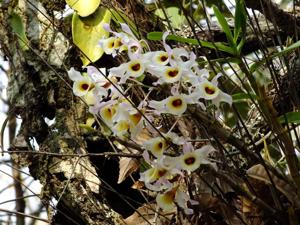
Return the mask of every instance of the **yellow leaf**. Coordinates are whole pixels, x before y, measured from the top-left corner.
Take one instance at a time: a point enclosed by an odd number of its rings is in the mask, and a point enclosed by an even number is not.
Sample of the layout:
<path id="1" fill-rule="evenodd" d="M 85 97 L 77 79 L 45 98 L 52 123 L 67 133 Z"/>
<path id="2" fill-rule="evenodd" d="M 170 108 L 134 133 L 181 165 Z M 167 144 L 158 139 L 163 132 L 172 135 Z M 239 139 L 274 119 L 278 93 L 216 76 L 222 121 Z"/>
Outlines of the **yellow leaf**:
<path id="1" fill-rule="evenodd" d="M 74 44 L 78 46 L 79 48 L 84 54 L 80 55 L 84 66 L 96 61 L 102 56 L 104 52 L 102 48 L 100 47 L 98 43 L 101 38 L 108 38 L 109 34 L 103 27 L 103 23 L 109 23 L 111 18 L 111 13 L 106 9 L 102 8 L 98 8 L 95 13 L 88 17 L 83 18 L 74 12 L 72 22 L 72 35 Z"/>
<path id="2" fill-rule="evenodd" d="M 99 6 L 101 2 L 101 0 L 66 0 L 66 3 L 73 9 L 77 12 L 77 14 L 81 16 L 81 17 L 85 17 L 90 15 L 96 11 L 96 10 Z"/>

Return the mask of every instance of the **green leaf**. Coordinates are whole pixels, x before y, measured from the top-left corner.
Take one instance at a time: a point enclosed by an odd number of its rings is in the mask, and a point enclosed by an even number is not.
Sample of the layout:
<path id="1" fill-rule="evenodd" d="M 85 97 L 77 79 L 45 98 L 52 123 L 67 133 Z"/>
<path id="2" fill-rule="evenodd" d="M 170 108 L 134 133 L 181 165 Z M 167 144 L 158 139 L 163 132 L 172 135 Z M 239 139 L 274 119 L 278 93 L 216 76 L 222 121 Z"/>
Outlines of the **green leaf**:
<path id="1" fill-rule="evenodd" d="M 101 0 L 66 0 L 66 2 L 70 7 L 76 11 L 79 16 L 84 17 L 88 16 L 95 12 L 99 6 L 101 2 Z"/>
<path id="2" fill-rule="evenodd" d="M 19 15 L 14 12 L 12 12 L 9 18 L 10 21 L 9 22 L 12 29 L 14 33 L 16 33 L 18 37 L 20 46 L 23 51 L 30 49 L 28 48 L 29 42 L 26 36 L 25 31 L 25 30 L 22 19 Z"/>
<path id="3" fill-rule="evenodd" d="M 245 39 L 243 36 L 240 42 L 237 47 L 237 51 L 239 55 L 240 54 L 244 45 L 245 41 Z"/>
<path id="4" fill-rule="evenodd" d="M 255 100 L 259 98 L 256 97 L 258 96 L 253 93 L 237 93 L 232 95 L 231 95 L 234 103 L 235 102 L 239 102 L 244 101 L 252 99 L 251 98 Z"/>
<path id="5" fill-rule="evenodd" d="M 117 24 L 121 23 L 125 23 L 129 26 L 131 30 L 137 38 L 138 36 L 138 31 L 136 26 L 135 23 L 122 12 L 118 10 L 112 9 L 110 11 L 112 15 L 112 20 L 116 22 Z"/>
<path id="6" fill-rule="evenodd" d="M 78 46 L 79 48 L 84 54 L 81 55 L 81 60 L 82 58 L 83 65 L 87 65 L 91 62 L 95 62 L 102 56 L 104 52 L 102 48 L 100 47 L 98 43 L 101 38 L 108 38 L 109 34 L 103 27 L 103 23 L 110 23 L 111 15 L 110 11 L 106 9 L 102 8 L 98 8 L 96 12 L 88 17 L 81 17 L 75 13 L 73 14 L 72 23 L 72 35 L 74 44 Z"/>
<path id="7" fill-rule="evenodd" d="M 182 25 L 183 25 L 185 21 L 185 17 L 179 13 L 179 8 L 174 6 L 170 6 L 172 7 L 165 7 L 164 9 L 168 18 L 165 18 L 165 14 L 164 14 L 162 9 L 158 9 L 155 11 L 155 15 L 156 15 L 161 18 L 161 19 L 166 20 L 168 19 L 170 22 L 172 27 L 175 28 L 180 29 Z"/>
<path id="8" fill-rule="evenodd" d="M 246 30 L 246 21 L 247 15 L 244 6 L 244 1 L 242 0 L 236 0 L 235 18 L 234 36 L 234 42 L 236 43 L 240 34 L 244 35 Z"/>
<path id="9" fill-rule="evenodd" d="M 286 123 L 286 119 L 288 123 L 291 123 L 300 124 L 300 112 L 289 112 L 287 113 L 286 114 L 279 117 L 278 119 L 280 123 Z"/>
<path id="10" fill-rule="evenodd" d="M 270 60 L 276 57 L 282 56 L 283 55 L 295 49 L 300 47 L 300 41 L 298 41 L 293 44 L 287 47 L 283 50 L 272 55 L 273 56 L 266 57 L 262 59 L 261 59 L 257 62 L 252 65 L 251 64 L 250 71 L 251 72 L 253 72 L 268 60 Z"/>
<path id="11" fill-rule="evenodd" d="M 186 38 L 175 35 L 168 35 L 167 40 L 173 40 L 181 43 L 185 43 L 195 45 L 201 45 L 202 47 L 206 47 L 212 49 L 218 50 L 229 53 L 230 54 L 234 54 L 234 50 L 230 47 L 223 44 L 219 42 L 213 43 L 199 40 L 190 38 Z M 161 32 L 151 32 L 147 34 L 147 39 L 150 40 L 156 40 L 154 41 L 162 40 L 163 33 Z"/>
<path id="12" fill-rule="evenodd" d="M 215 15 L 221 27 L 224 32 L 231 47 L 233 47 L 235 46 L 234 39 L 232 35 L 232 33 L 226 20 L 224 16 L 223 15 L 216 6 L 214 6 L 212 7 Z"/>

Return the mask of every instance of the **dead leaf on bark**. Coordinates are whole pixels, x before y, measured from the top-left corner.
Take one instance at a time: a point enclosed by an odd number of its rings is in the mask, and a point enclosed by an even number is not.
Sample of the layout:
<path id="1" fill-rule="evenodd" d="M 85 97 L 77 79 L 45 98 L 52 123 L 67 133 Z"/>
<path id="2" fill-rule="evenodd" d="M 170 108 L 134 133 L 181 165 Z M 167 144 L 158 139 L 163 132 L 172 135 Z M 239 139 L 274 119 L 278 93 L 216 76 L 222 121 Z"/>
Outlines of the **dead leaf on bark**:
<path id="1" fill-rule="evenodd" d="M 130 158 L 126 157 L 121 157 L 119 161 L 119 171 L 118 184 L 119 184 L 125 180 L 131 174 L 139 169 L 139 162 L 135 159 Z"/>
<path id="2" fill-rule="evenodd" d="M 254 166 L 247 170 L 247 175 L 252 178 L 256 180 L 262 181 L 264 183 L 269 185 L 271 182 L 270 177 L 272 179 L 274 183 L 276 188 L 287 197 L 290 202 L 298 208 L 300 208 L 300 200 L 296 193 L 294 188 L 290 184 L 274 175 L 271 171 L 269 171 L 270 175 L 269 177 L 267 172 L 263 166 L 259 164 Z"/>
<path id="3" fill-rule="evenodd" d="M 125 219 L 124 220 L 124 225 L 147 225 L 151 224 L 160 225 L 166 225 L 170 224 L 170 221 L 174 214 L 175 213 L 162 214 L 160 211 L 159 215 L 155 213 L 156 211 L 156 204 L 145 204 L 137 209 L 133 214 Z"/>

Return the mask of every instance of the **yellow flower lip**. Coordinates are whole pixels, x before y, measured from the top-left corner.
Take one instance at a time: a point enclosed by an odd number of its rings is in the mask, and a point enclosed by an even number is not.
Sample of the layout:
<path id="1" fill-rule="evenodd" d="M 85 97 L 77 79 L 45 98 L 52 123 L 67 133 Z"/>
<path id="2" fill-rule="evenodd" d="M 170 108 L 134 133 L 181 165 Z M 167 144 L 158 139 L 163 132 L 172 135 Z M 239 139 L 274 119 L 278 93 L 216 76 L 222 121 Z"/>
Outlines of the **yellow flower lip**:
<path id="1" fill-rule="evenodd" d="M 164 62 L 169 58 L 165 55 L 161 55 L 159 59 L 160 59 L 161 62 Z"/>
<path id="2" fill-rule="evenodd" d="M 142 117 L 143 116 L 139 113 L 135 113 L 135 114 L 130 115 L 130 120 L 135 124 L 133 125 L 137 125 L 141 119 Z"/>
<path id="3" fill-rule="evenodd" d="M 176 77 L 177 76 L 179 72 L 178 69 L 171 69 L 167 71 L 167 75 L 171 77 Z"/>
<path id="4" fill-rule="evenodd" d="M 138 59 L 130 61 L 127 65 L 127 76 L 129 75 L 131 77 L 138 77 L 142 75 L 144 71 L 144 69 L 145 69 L 142 61 Z"/>
<path id="5" fill-rule="evenodd" d="M 175 67 L 165 66 L 163 73 L 161 75 L 162 82 L 173 83 L 179 81 L 181 77 L 182 73 L 182 71 L 180 67 Z"/>
<path id="6" fill-rule="evenodd" d="M 205 88 L 205 92 L 210 95 L 213 95 L 216 91 L 216 89 L 212 87 L 206 86 Z"/>
<path id="7" fill-rule="evenodd" d="M 88 90 L 90 86 L 88 83 L 81 83 L 80 85 L 80 89 L 84 91 Z"/>
<path id="8" fill-rule="evenodd" d="M 156 198 L 156 201 L 159 207 L 164 211 L 171 211 L 175 209 L 176 207 L 175 203 L 174 202 L 176 194 L 176 188 L 173 189 L 162 194 L 158 194 Z"/>
<path id="9" fill-rule="evenodd" d="M 201 160 L 199 154 L 198 156 L 196 152 L 190 152 L 186 153 L 179 158 L 181 158 L 180 160 L 181 168 L 188 171 L 192 172 L 199 168 L 200 164 L 201 164 Z"/>
<path id="10" fill-rule="evenodd" d="M 115 43 L 114 40 L 110 40 L 112 41 L 109 41 L 108 46 L 108 48 L 114 48 Z"/>
<path id="11" fill-rule="evenodd" d="M 161 137 L 155 137 L 157 138 L 153 138 L 147 141 L 145 144 L 146 149 L 150 151 L 153 155 L 159 158 L 163 155 L 164 150 L 167 148 L 167 144 L 165 140 Z"/>
<path id="12" fill-rule="evenodd" d="M 194 156 L 191 156 L 191 157 L 184 159 L 184 161 L 187 165 L 191 165 L 195 163 L 196 160 Z"/>
<path id="13" fill-rule="evenodd" d="M 114 41 L 114 46 L 117 50 L 119 48 L 124 44 L 121 42 L 121 38 L 116 38 Z"/>
<path id="14" fill-rule="evenodd" d="M 175 107 L 181 107 L 183 103 L 181 99 L 175 99 L 172 101 L 172 105 Z"/>
<path id="15" fill-rule="evenodd" d="M 116 129 L 118 131 L 127 131 L 130 127 L 130 126 L 127 121 L 121 120 L 123 121 L 119 121 L 117 124 Z"/>
<path id="16" fill-rule="evenodd" d="M 115 107 L 111 106 L 108 106 L 104 107 L 104 108 L 100 110 L 100 114 L 104 121 L 108 123 L 111 123 L 112 121 L 113 116 L 115 115 L 116 111 Z"/>
<path id="17" fill-rule="evenodd" d="M 158 180 L 166 175 L 167 175 L 168 171 L 169 170 L 162 168 L 158 168 L 154 167 L 149 169 L 145 172 L 145 180 L 143 180 L 147 183 L 152 183 Z"/>
<path id="18" fill-rule="evenodd" d="M 136 63 L 136 64 L 131 65 L 131 69 L 136 72 L 140 70 L 141 66 L 140 63 Z"/>
<path id="19" fill-rule="evenodd" d="M 172 96 L 167 99 L 166 104 L 167 109 L 169 113 L 176 115 L 180 115 L 186 111 L 187 107 L 187 103 L 183 96 L 179 96 L 181 95 L 177 96 Z"/>
<path id="20" fill-rule="evenodd" d="M 220 93 L 220 89 L 216 86 L 212 84 L 212 83 L 208 81 L 205 81 L 200 84 L 201 93 L 202 92 L 204 96 L 203 96 L 205 99 L 212 100 L 218 97 Z"/>
<path id="21" fill-rule="evenodd" d="M 160 51 L 156 53 L 154 57 L 155 58 L 153 58 L 156 63 L 161 65 L 165 65 L 167 64 L 169 60 L 169 56 L 167 52 Z"/>

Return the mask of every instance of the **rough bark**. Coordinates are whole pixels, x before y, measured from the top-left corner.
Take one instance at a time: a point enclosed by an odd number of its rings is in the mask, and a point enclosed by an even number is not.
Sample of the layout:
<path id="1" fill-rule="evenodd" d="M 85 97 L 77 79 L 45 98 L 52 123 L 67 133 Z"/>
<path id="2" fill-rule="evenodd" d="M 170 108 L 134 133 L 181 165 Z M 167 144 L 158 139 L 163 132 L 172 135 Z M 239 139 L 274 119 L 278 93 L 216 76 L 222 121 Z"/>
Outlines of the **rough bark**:
<path id="1" fill-rule="evenodd" d="M 2 5 L 0 9 L 0 31 L 1 49 L 10 64 L 8 93 L 9 101 L 13 107 L 9 116 L 19 115 L 22 120 L 21 128 L 10 150 L 25 150 L 25 154 L 12 154 L 14 162 L 22 166 L 29 166 L 31 175 L 40 181 L 43 187 L 41 201 L 54 216 L 52 220 L 52 224 L 116 224 L 120 217 L 117 213 L 113 212 L 99 197 L 100 180 L 97 176 L 95 169 L 91 164 L 88 158 L 52 157 L 45 154 L 30 154 L 36 151 L 66 154 L 86 153 L 85 144 L 78 127 L 79 123 L 83 121 L 86 111 L 84 104 L 78 99 L 74 99 L 72 93 L 66 71 L 66 59 L 71 54 L 69 38 L 60 33 L 53 25 L 54 20 L 49 20 L 50 16 L 40 3 L 33 1 L 19 1 L 18 6 L 11 2 Z M 26 25 L 27 36 L 30 41 L 29 49 L 25 51 L 21 49 L 17 35 L 13 33 L 9 23 L 11 14 L 13 10 L 22 16 Z M 52 196 L 59 200 L 59 204 L 55 207 L 50 204 Z M 37 142 L 39 148 L 34 150 L 30 142 L 34 138 Z M 55 118 L 55 124 L 49 126 L 44 120 Z"/>

